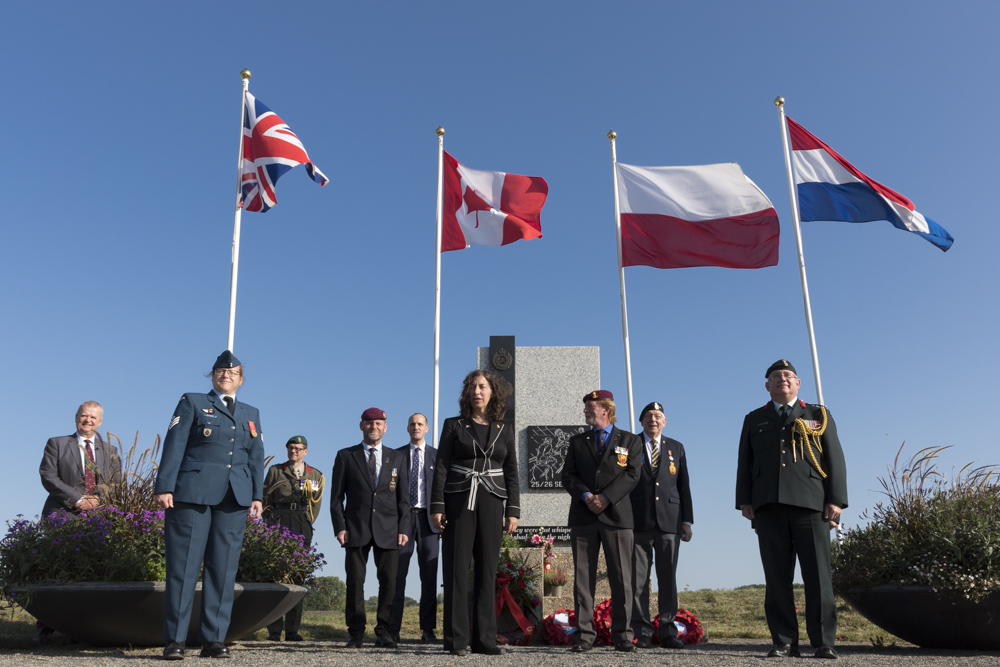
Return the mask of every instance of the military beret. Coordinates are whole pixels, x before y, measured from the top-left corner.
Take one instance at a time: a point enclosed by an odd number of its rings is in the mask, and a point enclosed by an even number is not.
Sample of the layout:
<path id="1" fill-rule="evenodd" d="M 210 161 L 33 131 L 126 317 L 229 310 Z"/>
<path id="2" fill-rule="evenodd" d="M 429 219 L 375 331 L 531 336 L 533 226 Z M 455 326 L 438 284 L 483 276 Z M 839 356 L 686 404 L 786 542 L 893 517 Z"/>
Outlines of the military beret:
<path id="1" fill-rule="evenodd" d="M 361 418 L 362 421 L 367 421 L 384 420 L 387 418 L 385 412 L 378 408 L 372 407 L 367 409 L 362 413 Z"/>
<path id="2" fill-rule="evenodd" d="M 655 402 L 651 402 L 643 408 L 640 414 L 640 422 L 642 421 L 648 411 L 656 410 L 664 412 L 662 404 Z"/>
<path id="3" fill-rule="evenodd" d="M 293 444 L 300 444 L 307 448 L 308 448 L 308 444 L 307 440 L 304 436 L 299 435 L 291 437 L 286 443 L 286 446 Z"/>
<path id="4" fill-rule="evenodd" d="M 607 390 L 597 390 L 588 393 L 583 398 L 583 402 L 587 402 L 589 400 L 604 400 L 615 401 L 612 392 Z"/>
<path id="5" fill-rule="evenodd" d="M 227 349 L 219 355 L 213 366 L 213 370 L 220 369 L 229 369 L 238 367 L 242 365 L 241 363 L 230 350 Z"/>
<path id="6" fill-rule="evenodd" d="M 773 363 L 767 370 L 764 377 L 768 379 L 771 373 L 776 370 L 787 370 L 797 374 L 795 367 L 788 361 L 783 359 Z"/>

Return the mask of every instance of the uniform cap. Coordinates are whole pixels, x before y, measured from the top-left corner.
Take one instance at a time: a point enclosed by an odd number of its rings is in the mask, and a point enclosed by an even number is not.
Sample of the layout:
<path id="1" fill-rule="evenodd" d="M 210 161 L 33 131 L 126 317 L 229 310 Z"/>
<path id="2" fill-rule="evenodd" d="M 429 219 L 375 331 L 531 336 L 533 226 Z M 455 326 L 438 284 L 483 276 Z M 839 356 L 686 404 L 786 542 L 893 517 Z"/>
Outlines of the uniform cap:
<path id="1" fill-rule="evenodd" d="M 220 354 L 213 365 L 213 370 L 220 369 L 230 369 L 238 367 L 242 365 L 241 363 L 230 350 L 227 349 Z"/>
<path id="2" fill-rule="evenodd" d="M 788 370 L 797 375 L 797 372 L 793 365 L 787 360 L 782 359 L 775 362 L 770 366 L 768 368 L 765 374 L 765 378 L 769 378 L 771 373 L 776 370 Z"/>
<path id="3" fill-rule="evenodd" d="M 654 410 L 665 412 L 661 403 L 655 402 L 651 402 L 643 408 L 640 414 L 640 423 L 645 416 L 647 412 Z"/>
<path id="4" fill-rule="evenodd" d="M 366 421 L 385 420 L 387 417 L 384 411 L 376 407 L 372 407 L 367 409 L 362 413 L 361 418 L 362 421 Z"/>
<path id="5" fill-rule="evenodd" d="M 608 390 L 602 390 L 600 389 L 595 391 L 590 392 L 583 397 L 583 402 L 587 402 L 589 400 L 604 400 L 615 401 L 612 392 Z"/>
<path id="6" fill-rule="evenodd" d="M 308 448 L 308 444 L 307 440 L 304 436 L 298 435 L 292 437 L 286 442 L 286 446 L 292 444 L 300 444 Z"/>

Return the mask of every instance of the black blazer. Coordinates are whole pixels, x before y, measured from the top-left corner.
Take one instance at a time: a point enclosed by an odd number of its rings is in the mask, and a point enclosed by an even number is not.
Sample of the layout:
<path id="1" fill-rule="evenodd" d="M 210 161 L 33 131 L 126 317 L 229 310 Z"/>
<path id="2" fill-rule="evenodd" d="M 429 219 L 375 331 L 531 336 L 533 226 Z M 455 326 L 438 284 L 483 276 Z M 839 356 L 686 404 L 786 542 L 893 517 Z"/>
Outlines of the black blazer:
<path id="1" fill-rule="evenodd" d="M 375 486 L 372 485 L 368 469 L 366 448 L 363 443 L 338 451 L 331 477 L 331 514 L 335 534 L 343 530 L 348 530 L 348 541 L 344 547 L 363 547 L 373 540 L 377 546 L 384 549 L 398 549 L 398 535 L 407 533 L 410 513 L 407 463 L 409 459 L 405 454 L 382 443 L 382 467 Z"/>
<path id="2" fill-rule="evenodd" d="M 799 452 L 794 453 L 791 445 L 792 425 L 799 418 L 819 423 L 823 420 L 820 406 L 797 401 L 789 417 L 783 423 L 772 401 L 768 401 L 766 405 L 746 415 L 740 439 L 736 491 L 736 509 L 748 504 L 755 510 L 768 503 L 776 503 L 823 511 L 825 503 L 830 503 L 847 508 L 846 464 L 832 414 L 827 410 L 828 423 L 821 440 L 823 451 L 820 461 L 827 478 L 823 478 Z"/>
<path id="3" fill-rule="evenodd" d="M 426 443 L 424 445 L 424 464 L 425 490 L 427 494 L 425 505 L 428 523 L 433 533 L 439 533 L 430 519 L 430 503 L 436 465 L 437 449 Z M 410 455 L 410 444 L 408 443 L 397 449 L 406 457 L 407 465 L 406 472 L 408 480 L 412 462 Z M 411 540 L 414 538 L 414 534 L 408 534 Z"/>
<path id="4" fill-rule="evenodd" d="M 646 452 L 644 434 L 637 434 L 643 446 L 643 463 L 641 467 L 639 482 L 630 495 L 635 525 L 634 530 L 638 532 L 657 529 L 666 533 L 680 533 L 683 522 L 694 523 L 688 469 L 684 447 L 680 442 L 663 436 L 659 436 L 660 464 L 655 477 Z M 674 464 L 675 474 L 670 473 L 671 456 Z"/>
<path id="5" fill-rule="evenodd" d="M 480 478 L 480 492 L 485 491 L 506 501 L 505 517 L 520 518 L 518 472 L 514 432 L 511 426 L 502 422 L 492 422 L 489 429 L 488 444 L 484 449 L 476 443 L 472 431 L 471 420 L 459 417 L 445 419 L 437 455 L 437 462 L 431 496 L 431 513 L 444 513 L 444 494 L 468 491 L 472 486 L 472 478 L 455 467 L 460 466 L 481 473 L 492 469 L 492 474 Z"/>
<path id="6" fill-rule="evenodd" d="M 598 460 L 592 429 L 588 428 L 585 433 L 574 435 L 570 440 L 562 473 L 562 485 L 572 497 L 567 524 L 572 527 L 597 522 L 616 528 L 633 528 L 634 522 L 629 495 L 639 481 L 643 444 L 641 438 L 613 426 L 603 457 Z M 592 513 L 582 498 L 587 491 L 595 494 L 602 493 L 609 499 L 612 505 L 599 514 Z"/>

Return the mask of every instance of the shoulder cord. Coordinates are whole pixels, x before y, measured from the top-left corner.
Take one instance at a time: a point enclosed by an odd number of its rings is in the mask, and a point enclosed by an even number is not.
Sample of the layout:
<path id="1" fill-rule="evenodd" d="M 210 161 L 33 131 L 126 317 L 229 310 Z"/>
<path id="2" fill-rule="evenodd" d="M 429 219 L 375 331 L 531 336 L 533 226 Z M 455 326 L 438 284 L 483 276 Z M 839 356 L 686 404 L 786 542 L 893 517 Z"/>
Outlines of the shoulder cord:
<path id="1" fill-rule="evenodd" d="M 820 437 L 824 433 L 827 426 L 827 412 L 824 406 L 819 406 L 822 414 L 822 422 L 819 428 L 811 428 L 804 419 L 799 418 L 794 421 L 792 437 L 793 459 L 796 455 L 796 446 L 798 446 L 802 459 L 807 460 L 806 454 L 808 451 L 808 461 L 825 480 L 827 476 L 817 458 L 814 448 L 822 457 L 823 451 Z"/>
<path id="2" fill-rule="evenodd" d="M 311 523 L 315 521 L 316 517 L 314 507 L 318 505 L 322 498 L 325 486 L 325 477 L 321 476 L 319 482 L 319 486 L 318 490 L 313 490 L 306 495 L 307 509 L 308 516 Z"/>

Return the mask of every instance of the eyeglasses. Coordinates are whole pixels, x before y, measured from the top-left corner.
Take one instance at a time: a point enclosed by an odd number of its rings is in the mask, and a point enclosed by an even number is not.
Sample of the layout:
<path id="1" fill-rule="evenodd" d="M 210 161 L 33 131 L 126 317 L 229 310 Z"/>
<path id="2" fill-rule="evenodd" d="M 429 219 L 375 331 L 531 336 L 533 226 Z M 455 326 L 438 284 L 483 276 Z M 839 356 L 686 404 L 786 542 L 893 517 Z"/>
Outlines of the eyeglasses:
<path id="1" fill-rule="evenodd" d="M 241 371 L 234 369 L 215 369 L 213 372 L 214 375 L 218 377 L 233 377 L 233 378 L 241 376 Z"/>
<path id="2" fill-rule="evenodd" d="M 776 372 L 771 374 L 770 379 L 775 380 L 788 380 L 797 379 L 797 375 L 790 373 L 780 373 Z"/>
<path id="3" fill-rule="evenodd" d="M 306 451 L 306 447 L 300 447 L 288 446 L 287 448 L 289 452 L 299 452 Z"/>

